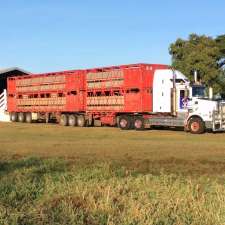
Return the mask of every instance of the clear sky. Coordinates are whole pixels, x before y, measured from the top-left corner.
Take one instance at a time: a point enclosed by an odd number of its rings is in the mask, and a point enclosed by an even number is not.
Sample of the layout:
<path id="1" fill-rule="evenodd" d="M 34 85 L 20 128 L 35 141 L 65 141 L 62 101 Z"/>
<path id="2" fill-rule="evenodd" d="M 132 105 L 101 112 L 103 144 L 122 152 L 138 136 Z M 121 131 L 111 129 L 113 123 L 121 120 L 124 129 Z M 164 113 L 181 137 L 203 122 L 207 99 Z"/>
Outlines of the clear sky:
<path id="1" fill-rule="evenodd" d="M 0 0 L 0 68 L 4 68 L 13 66 L 17 66 L 32 72 L 42 72 L 95 67 L 124 64 L 143 62 L 150 63 L 157 63 L 170 64 L 171 60 L 168 50 L 169 45 L 179 37 L 183 38 L 187 38 L 190 33 L 205 34 L 211 36 L 216 36 L 225 33 L 225 0 L 219 0 L 141 0 L 63 0 Z"/>

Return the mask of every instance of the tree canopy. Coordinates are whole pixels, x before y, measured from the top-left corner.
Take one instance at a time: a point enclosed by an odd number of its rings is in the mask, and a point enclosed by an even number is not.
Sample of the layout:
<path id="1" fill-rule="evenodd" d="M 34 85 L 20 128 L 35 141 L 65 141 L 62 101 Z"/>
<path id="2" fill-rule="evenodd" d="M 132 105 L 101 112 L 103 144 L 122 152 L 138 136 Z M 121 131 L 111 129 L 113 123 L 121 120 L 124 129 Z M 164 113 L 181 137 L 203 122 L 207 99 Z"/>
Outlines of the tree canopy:
<path id="1" fill-rule="evenodd" d="M 179 38 L 173 43 L 170 45 L 169 52 L 172 57 L 172 66 L 184 73 L 189 79 L 193 81 L 193 74 L 196 69 L 198 73 L 198 78 L 202 80 L 206 85 L 211 86 L 217 91 L 215 92 L 221 92 L 225 93 L 225 73 L 224 69 L 225 65 L 225 35 L 221 35 L 215 38 L 210 37 L 204 35 L 190 34 L 188 39 L 186 40 Z"/>
<path id="2" fill-rule="evenodd" d="M 218 36 L 215 40 L 219 48 L 219 66 L 224 68 L 225 64 L 225 35 L 222 35 Z"/>

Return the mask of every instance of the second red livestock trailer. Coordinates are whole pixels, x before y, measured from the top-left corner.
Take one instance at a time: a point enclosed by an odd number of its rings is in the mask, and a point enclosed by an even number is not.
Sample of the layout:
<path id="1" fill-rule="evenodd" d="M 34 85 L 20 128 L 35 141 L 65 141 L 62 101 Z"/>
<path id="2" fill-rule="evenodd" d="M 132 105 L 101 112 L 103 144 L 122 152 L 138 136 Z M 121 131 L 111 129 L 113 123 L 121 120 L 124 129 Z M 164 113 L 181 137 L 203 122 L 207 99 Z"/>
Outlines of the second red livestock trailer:
<path id="1" fill-rule="evenodd" d="M 135 64 L 128 65 L 108 67 L 83 70 L 79 70 L 59 72 L 17 77 L 12 77 L 8 79 L 8 111 L 10 112 L 12 121 L 31 122 L 35 120 L 44 119 L 48 121 L 55 118 L 61 125 L 82 126 L 86 126 L 96 124 L 103 124 L 114 125 L 118 124 L 123 129 L 129 129 L 133 127 L 137 129 L 144 127 L 144 118 L 150 116 L 153 112 L 153 80 L 155 71 L 162 69 L 169 69 L 168 65 L 148 64 Z"/>

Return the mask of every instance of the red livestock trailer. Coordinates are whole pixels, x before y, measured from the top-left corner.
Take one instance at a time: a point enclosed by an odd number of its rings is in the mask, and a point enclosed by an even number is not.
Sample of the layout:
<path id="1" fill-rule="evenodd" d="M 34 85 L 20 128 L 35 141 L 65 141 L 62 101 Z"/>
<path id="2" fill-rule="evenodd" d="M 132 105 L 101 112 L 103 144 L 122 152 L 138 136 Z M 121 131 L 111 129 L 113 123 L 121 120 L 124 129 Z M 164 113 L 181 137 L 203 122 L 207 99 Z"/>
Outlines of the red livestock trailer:
<path id="1" fill-rule="evenodd" d="M 153 112 L 153 80 L 155 71 L 162 69 L 169 69 L 168 65 L 148 64 L 135 64 L 128 65 L 108 67 L 83 70 L 77 70 L 33 75 L 8 78 L 8 110 L 11 116 L 11 121 L 28 122 L 44 119 L 48 122 L 52 119 L 57 120 L 61 125 L 80 126 L 87 126 L 105 124 L 110 125 L 114 125 L 118 124 L 122 129 L 130 129 L 134 127 L 138 129 L 144 128 L 144 118 L 150 116 Z"/>

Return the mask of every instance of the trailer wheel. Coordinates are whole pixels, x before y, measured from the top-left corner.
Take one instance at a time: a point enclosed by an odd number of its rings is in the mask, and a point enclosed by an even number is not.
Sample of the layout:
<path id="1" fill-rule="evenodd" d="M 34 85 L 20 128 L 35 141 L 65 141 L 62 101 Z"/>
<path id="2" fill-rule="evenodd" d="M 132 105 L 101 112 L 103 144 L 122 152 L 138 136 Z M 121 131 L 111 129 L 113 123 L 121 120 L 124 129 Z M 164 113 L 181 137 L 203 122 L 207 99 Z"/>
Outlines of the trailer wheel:
<path id="1" fill-rule="evenodd" d="M 21 112 L 18 114 L 18 121 L 21 122 L 25 122 L 25 113 Z"/>
<path id="2" fill-rule="evenodd" d="M 73 115 L 69 115 L 68 122 L 69 126 L 76 126 L 77 121 L 76 120 L 76 116 L 72 114 Z"/>
<path id="3" fill-rule="evenodd" d="M 194 134 L 200 134 L 204 133 L 205 129 L 205 126 L 203 121 L 199 118 L 191 118 L 188 124 L 188 127 L 191 133 Z"/>
<path id="4" fill-rule="evenodd" d="M 25 117 L 25 121 L 28 123 L 32 123 L 32 114 L 30 113 L 26 113 Z"/>
<path id="5" fill-rule="evenodd" d="M 77 126 L 80 127 L 85 127 L 86 126 L 86 122 L 84 116 L 82 115 L 78 115 L 77 118 Z"/>
<path id="6" fill-rule="evenodd" d="M 134 126 L 135 130 L 144 130 L 144 119 L 141 117 L 136 117 L 134 120 Z"/>
<path id="7" fill-rule="evenodd" d="M 10 115 L 10 120 L 13 122 L 17 122 L 18 120 L 18 113 L 14 112 L 13 111 Z"/>
<path id="8" fill-rule="evenodd" d="M 119 127 L 123 130 L 128 130 L 132 128 L 132 121 L 130 117 L 128 116 L 121 116 L 119 119 Z"/>
<path id="9" fill-rule="evenodd" d="M 60 117 L 60 125 L 64 126 L 68 126 L 68 116 L 66 114 L 62 114 Z"/>

